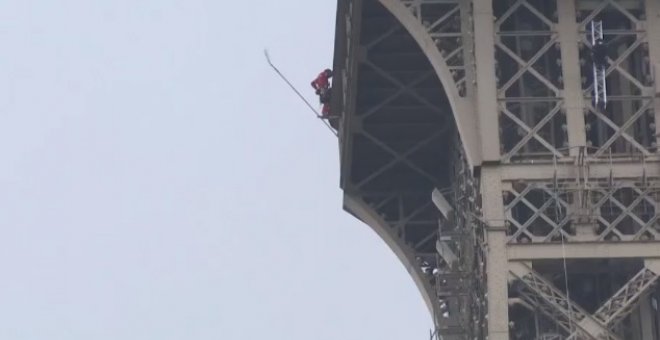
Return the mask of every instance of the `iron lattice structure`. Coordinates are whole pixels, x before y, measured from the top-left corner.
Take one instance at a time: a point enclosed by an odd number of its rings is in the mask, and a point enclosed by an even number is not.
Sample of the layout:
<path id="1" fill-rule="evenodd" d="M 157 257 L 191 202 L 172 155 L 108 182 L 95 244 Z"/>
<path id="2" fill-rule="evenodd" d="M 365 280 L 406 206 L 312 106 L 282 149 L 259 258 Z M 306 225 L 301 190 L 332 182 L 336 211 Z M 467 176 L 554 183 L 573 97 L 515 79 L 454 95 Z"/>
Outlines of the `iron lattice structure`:
<path id="1" fill-rule="evenodd" d="M 649 0 L 338 0 L 332 110 L 342 118 L 335 122 L 340 142 L 341 178 L 345 209 L 372 228 L 392 249 L 411 274 L 434 318 L 434 337 L 450 340 L 499 339 L 660 339 L 657 280 L 660 273 L 660 159 L 657 146 L 660 129 L 657 125 L 660 107 L 660 1 Z M 607 48 L 607 67 L 594 73 L 592 27 L 598 27 Z M 607 100 L 606 108 L 595 105 L 594 93 Z"/>

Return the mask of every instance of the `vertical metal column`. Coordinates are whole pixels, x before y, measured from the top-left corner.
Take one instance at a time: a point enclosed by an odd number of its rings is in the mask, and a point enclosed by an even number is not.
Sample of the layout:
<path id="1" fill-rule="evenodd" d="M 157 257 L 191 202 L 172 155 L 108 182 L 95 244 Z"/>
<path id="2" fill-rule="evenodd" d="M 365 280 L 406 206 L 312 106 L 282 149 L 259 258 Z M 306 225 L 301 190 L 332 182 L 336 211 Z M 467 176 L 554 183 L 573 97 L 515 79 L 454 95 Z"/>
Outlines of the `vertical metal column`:
<path id="1" fill-rule="evenodd" d="M 486 165 L 491 162 L 499 163 L 500 155 L 499 125 L 495 63 L 494 17 L 492 0 L 473 0 L 474 26 L 474 54 L 477 67 L 476 79 L 477 89 L 476 105 L 478 112 L 482 155 L 484 163 L 481 175 L 481 194 L 483 216 L 487 224 L 487 264 L 488 322 L 488 332 L 490 340 L 509 340 L 508 315 L 508 262 L 506 258 L 506 238 L 504 222 L 501 182 L 498 165 Z"/>
<path id="2" fill-rule="evenodd" d="M 565 104 L 566 119 L 569 147 L 569 154 L 572 156 L 577 156 L 579 152 L 579 147 L 586 146 L 586 140 L 583 97 L 582 92 L 578 43 L 580 40 L 578 27 L 576 17 L 576 9 L 574 0 L 557 1 L 558 11 L 558 20 L 559 24 L 557 28 L 561 50 L 564 88 L 563 93 Z"/>
<path id="3" fill-rule="evenodd" d="M 500 170 L 498 166 L 483 166 L 481 176 L 482 213 L 487 224 L 487 273 L 488 313 L 488 332 L 490 340 L 509 340 L 508 295 L 508 263 L 506 249 L 506 229 L 504 223 L 504 215 Z"/>
<path id="4" fill-rule="evenodd" d="M 463 43 L 463 61 L 465 72 L 464 89 L 465 87 L 465 97 L 475 99 L 476 87 L 472 85 L 476 83 L 476 67 L 474 55 L 474 42 L 474 21 L 472 7 L 472 3 L 469 1 L 460 1 L 459 5 L 461 16 L 461 32 Z"/>
<path id="5" fill-rule="evenodd" d="M 492 0 L 473 0 L 474 26 L 474 40 L 475 60 L 477 67 L 476 81 L 477 85 L 477 91 L 476 107 L 478 111 L 479 126 L 479 130 L 481 138 L 481 144 L 482 158 L 484 162 L 497 161 L 500 159 L 500 143 L 498 129 L 499 124 L 498 113 L 497 90 L 495 72 L 494 16 Z"/>
<path id="6" fill-rule="evenodd" d="M 486 238 L 488 254 L 487 258 L 488 328 L 489 340 L 509 340 L 508 297 L 508 262 L 506 258 L 506 238 L 504 220 L 501 182 L 498 165 L 488 165 L 494 162 L 499 163 L 500 155 L 499 123 L 495 66 L 495 41 L 493 4 L 492 0 L 473 0 L 474 26 L 474 54 L 477 67 L 476 79 L 477 91 L 476 105 L 478 112 L 482 156 L 484 163 L 481 174 L 481 195 L 483 216 L 487 224 Z"/>
<path id="7" fill-rule="evenodd" d="M 654 74 L 654 83 L 655 101 L 654 99 L 655 115 L 656 143 L 660 144 L 660 137 L 656 136 L 660 133 L 660 78 L 660 52 L 660 1 L 654 0 L 645 0 L 646 12 L 646 18 L 648 37 L 650 64 Z"/>

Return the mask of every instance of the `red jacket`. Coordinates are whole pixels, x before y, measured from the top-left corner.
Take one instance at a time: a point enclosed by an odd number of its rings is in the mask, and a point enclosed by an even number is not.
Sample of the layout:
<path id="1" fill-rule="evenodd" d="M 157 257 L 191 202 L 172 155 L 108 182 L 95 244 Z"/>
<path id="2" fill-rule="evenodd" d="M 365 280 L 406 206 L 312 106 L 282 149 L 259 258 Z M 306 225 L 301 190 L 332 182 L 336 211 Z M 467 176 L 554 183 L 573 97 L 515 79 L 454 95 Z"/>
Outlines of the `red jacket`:
<path id="1" fill-rule="evenodd" d="M 329 88 L 329 76 L 324 72 L 326 71 L 322 72 L 311 82 L 311 86 L 316 90 L 325 89 Z"/>

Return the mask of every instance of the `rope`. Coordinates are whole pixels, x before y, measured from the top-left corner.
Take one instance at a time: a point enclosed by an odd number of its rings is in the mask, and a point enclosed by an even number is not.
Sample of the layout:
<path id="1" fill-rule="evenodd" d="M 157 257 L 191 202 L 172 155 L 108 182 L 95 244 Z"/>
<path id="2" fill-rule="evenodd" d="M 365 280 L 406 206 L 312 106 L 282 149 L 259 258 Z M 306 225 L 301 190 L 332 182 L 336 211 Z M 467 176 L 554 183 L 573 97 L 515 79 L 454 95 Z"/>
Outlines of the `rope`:
<path id="1" fill-rule="evenodd" d="M 267 61 L 270 66 L 287 84 L 298 96 L 309 108 L 315 115 L 317 118 L 322 119 L 323 122 L 334 135 L 337 136 L 337 133 L 332 127 L 305 98 L 295 87 L 280 71 L 272 62 L 269 55 L 267 50 L 264 50 L 264 54 Z"/>

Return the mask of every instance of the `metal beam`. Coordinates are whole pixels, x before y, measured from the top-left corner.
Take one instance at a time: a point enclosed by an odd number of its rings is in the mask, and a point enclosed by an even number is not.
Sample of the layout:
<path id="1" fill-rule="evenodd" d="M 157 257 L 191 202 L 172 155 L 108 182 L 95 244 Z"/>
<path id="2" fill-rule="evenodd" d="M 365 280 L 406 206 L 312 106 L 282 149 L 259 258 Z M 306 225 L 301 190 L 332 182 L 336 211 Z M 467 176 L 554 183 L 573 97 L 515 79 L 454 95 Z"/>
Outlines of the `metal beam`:
<path id="1" fill-rule="evenodd" d="M 563 245 L 556 243 L 543 243 L 509 244 L 507 247 L 507 256 L 510 261 L 528 261 L 540 259 L 560 259 L 564 258 L 579 259 L 604 258 L 660 258 L 660 242 L 625 242 L 609 243 L 599 242 L 579 243 L 567 243 Z"/>
<path id="2" fill-rule="evenodd" d="M 609 337 L 609 339 L 619 339 L 593 317 L 568 298 L 551 283 L 528 266 L 522 263 L 518 263 L 510 267 L 512 275 L 519 279 L 518 292 L 528 300 L 536 298 L 536 303 L 546 306 L 546 310 L 551 313 L 556 313 L 556 320 L 563 328 L 574 330 L 579 333 L 585 333 L 592 338 L 597 339 L 601 336 Z"/>
<path id="3" fill-rule="evenodd" d="M 537 313 L 543 314 L 553 321 L 566 332 L 571 332 L 574 327 L 572 322 L 562 314 L 557 312 L 552 306 L 548 304 L 543 302 L 539 296 L 528 290 L 519 290 L 518 292 L 521 298 L 526 304 L 534 307 Z"/>
<path id="4" fill-rule="evenodd" d="M 557 27 L 559 37 L 563 75 L 563 82 L 564 86 L 563 91 L 569 146 L 569 154 L 573 156 L 577 156 L 580 147 L 586 145 L 586 140 L 583 97 L 581 81 L 578 42 L 580 38 L 578 34 L 578 28 L 576 16 L 575 1 L 557 1 L 559 23 Z"/>
<path id="5" fill-rule="evenodd" d="M 477 88 L 477 97 L 475 101 L 476 112 L 478 112 L 478 118 L 481 143 L 481 154 L 484 161 L 497 161 L 500 157 L 500 141 L 498 128 L 499 124 L 497 98 L 497 91 L 495 67 L 495 50 L 493 14 L 493 0 L 473 0 L 474 30 L 474 46 L 475 62 L 477 66 L 476 80 Z"/>
<path id="6" fill-rule="evenodd" d="M 579 0 L 577 8 L 579 10 L 587 10 L 591 11 L 601 6 L 603 0 Z M 618 0 L 617 3 L 622 7 L 629 10 L 640 9 L 640 5 L 638 1 L 632 0 Z M 649 0 L 652 1 L 654 0 Z"/>
<path id="7" fill-rule="evenodd" d="M 654 102 L 655 116 L 655 121 L 660 123 L 660 40 L 660 18 L 660 2 L 656 0 L 645 0 L 646 10 L 646 28 L 648 40 L 650 67 L 654 75 L 653 79 L 655 87 L 655 98 Z M 660 124 L 656 124 L 656 143 L 660 143 Z"/>
<path id="8" fill-rule="evenodd" d="M 622 287 L 606 302 L 598 309 L 594 315 L 596 319 L 611 327 L 620 321 L 631 312 L 638 298 L 643 294 L 655 283 L 658 278 L 657 274 L 647 268 L 644 268 L 632 278 Z"/>
<path id="9" fill-rule="evenodd" d="M 658 275 L 654 272 L 647 268 L 644 268 L 634 276 L 594 313 L 593 317 L 611 329 L 632 312 L 637 305 L 639 298 L 658 280 Z M 577 334 L 573 333 L 568 339 L 576 338 Z"/>
<path id="10" fill-rule="evenodd" d="M 556 174 L 557 179 L 575 179 L 579 174 L 580 169 L 574 163 L 559 163 L 556 167 L 551 163 L 535 164 L 505 164 L 500 167 L 501 177 L 503 181 L 516 181 L 522 179 L 529 181 L 554 179 Z M 640 161 L 634 162 L 625 162 L 609 164 L 605 163 L 589 163 L 588 172 L 588 178 L 607 178 L 611 176 L 620 179 L 634 179 L 644 177 L 660 177 L 660 162 L 648 160 L 643 166 Z"/>
<path id="11" fill-rule="evenodd" d="M 506 235 L 504 225 L 505 218 L 502 198 L 502 184 L 498 167 L 483 166 L 481 176 L 481 193 L 483 205 L 482 211 L 484 219 L 487 225 L 486 241 L 488 245 L 486 258 L 488 264 L 486 268 L 488 301 L 488 331 L 489 339 L 496 340 L 509 340 L 508 291 L 508 283 L 506 253 Z"/>

